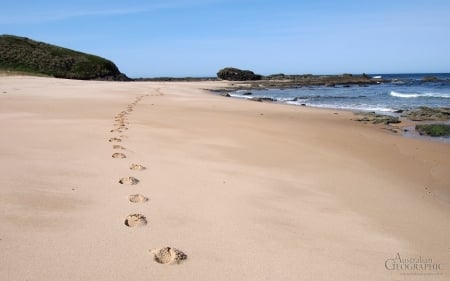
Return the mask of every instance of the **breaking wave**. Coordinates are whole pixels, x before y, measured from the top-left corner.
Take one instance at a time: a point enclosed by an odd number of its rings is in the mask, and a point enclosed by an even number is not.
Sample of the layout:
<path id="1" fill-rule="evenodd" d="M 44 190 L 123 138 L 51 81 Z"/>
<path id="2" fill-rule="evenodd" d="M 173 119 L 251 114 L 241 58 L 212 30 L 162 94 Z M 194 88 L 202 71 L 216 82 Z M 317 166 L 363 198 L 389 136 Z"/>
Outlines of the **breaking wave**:
<path id="1" fill-rule="evenodd" d="M 440 93 L 424 93 L 420 94 L 416 93 L 401 93 L 393 91 L 391 91 L 390 94 L 391 96 L 401 98 L 420 98 L 424 97 L 433 98 L 450 98 L 450 94 Z"/>

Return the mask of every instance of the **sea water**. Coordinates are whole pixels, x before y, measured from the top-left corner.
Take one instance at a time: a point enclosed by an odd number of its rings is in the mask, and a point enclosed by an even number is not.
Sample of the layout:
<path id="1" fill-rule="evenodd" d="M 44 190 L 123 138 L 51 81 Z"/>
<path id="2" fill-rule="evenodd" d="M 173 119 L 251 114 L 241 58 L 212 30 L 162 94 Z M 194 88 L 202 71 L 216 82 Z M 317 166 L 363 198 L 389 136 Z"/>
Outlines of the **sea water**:
<path id="1" fill-rule="evenodd" d="M 232 96 L 242 98 L 250 98 L 257 97 L 272 98 L 278 102 L 296 105 L 302 105 L 334 109 L 342 109 L 358 111 L 374 111 L 378 113 L 393 114 L 400 110 L 406 110 L 424 106 L 435 108 L 436 107 L 450 107 L 450 73 L 445 73 L 441 74 L 374 74 L 371 76 L 381 76 L 384 81 L 378 84 L 363 86 L 356 85 L 331 87 L 319 86 L 304 86 L 299 88 L 287 89 L 271 89 L 244 91 L 237 91 L 229 94 Z M 423 78 L 432 76 L 438 79 L 435 81 L 427 81 Z M 251 91 L 251 95 L 247 94 Z"/>

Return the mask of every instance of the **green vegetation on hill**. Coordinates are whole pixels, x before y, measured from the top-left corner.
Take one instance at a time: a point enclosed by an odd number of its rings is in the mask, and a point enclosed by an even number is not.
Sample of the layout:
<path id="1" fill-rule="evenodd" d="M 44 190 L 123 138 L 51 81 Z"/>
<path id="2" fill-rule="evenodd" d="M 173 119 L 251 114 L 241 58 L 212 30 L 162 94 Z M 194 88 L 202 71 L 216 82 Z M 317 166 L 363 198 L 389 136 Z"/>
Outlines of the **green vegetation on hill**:
<path id="1" fill-rule="evenodd" d="M 0 35 L 0 71 L 7 71 L 45 75 L 61 78 L 89 80 L 112 80 L 125 81 L 130 79 L 121 73 L 113 62 L 100 57 L 68 49 L 32 40 L 27 38 L 8 35 Z"/>

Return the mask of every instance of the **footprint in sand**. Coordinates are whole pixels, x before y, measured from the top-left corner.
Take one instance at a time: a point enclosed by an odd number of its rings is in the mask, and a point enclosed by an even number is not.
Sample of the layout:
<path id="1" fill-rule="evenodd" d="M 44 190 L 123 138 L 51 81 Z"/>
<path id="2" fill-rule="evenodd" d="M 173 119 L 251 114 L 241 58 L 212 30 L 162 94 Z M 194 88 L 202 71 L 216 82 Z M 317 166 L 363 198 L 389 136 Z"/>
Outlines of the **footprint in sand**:
<path id="1" fill-rule="evenodd" d="M 122 140 L 118 138 L 113 138 L 109 139 L 109 142 L 121 142 Z"/>
<path id="2" fill-rule="evenodd" d="M 113 155 L 112 153 L 112 158 L 126 158 L 126 155 L 122 153 L 114 153 Z"/>
<path id="3" fill-rule="evenodd" d="M 135 203 L 144 203 L 148 201 L 149 199 L 146 197 L 140 194 L 132 194 L 134 195 L 129 195 L 128 198 L 130 202 Z"/>
<path id="4" fill-rule="evenodd" d="M 133 177 L 129 176 L 130 177 L 125 177 L 120 179 L 119 182 L 120 184 L 135 185 L 139 183 L 139 180 Z"/>
<path id="5" fill-rule="evenodd" d="M 109 131 L 111 132 L 115 132 L 119 133 L 123 132 L 119 129 L 113 129 L 111 130 Z"/>
<path id="6" fill-rule="evenodd" d="M 113 145 L 113 149 L 125 150 L 124 149 L 126 148 L 120 145 Z"/>
<path id="7" fill-rule="evenodd" d="M 177 249 L 169 247 L 165 247 L 163 248 L 151 250 L 150 251 L 154 256 L 154 260 L 159 263 L 162 264 L 178 264 L 187 259 L 187 255 L 181 251 Z"/>
<path id="8" fill-rule="evenodd" d="M 127 216 L 126 220 L 125 218 L 124 224 L 129 227 L 132 227 L 145 226 L 147 223 L 146 217 L 140 214 L 132 214 L 128 216 Z"/>
<path id="9" fill-rule="evenodd" d="M 142 165 L 138 164 L 131 164 L 129 168 L 131 169 L 129 170 L 137 170 L 141 171 L 146 169 L 147 168 Z"/>
<path id="10" fill-rule="evenodd" d="M 434 192 L 432 188 L 430 187 L 425 187 L 425 194 L 428 196 L 434 196 Z"/>

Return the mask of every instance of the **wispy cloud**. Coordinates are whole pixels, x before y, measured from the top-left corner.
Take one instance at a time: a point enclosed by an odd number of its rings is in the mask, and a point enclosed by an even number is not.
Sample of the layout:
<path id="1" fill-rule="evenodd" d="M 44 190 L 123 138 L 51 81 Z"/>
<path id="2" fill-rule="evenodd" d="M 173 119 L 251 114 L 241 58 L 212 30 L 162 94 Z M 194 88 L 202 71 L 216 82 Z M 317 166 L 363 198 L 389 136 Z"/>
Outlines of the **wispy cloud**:
<path id="1" fill-rule="evenodd" d="M 56 10 L 49 12 L 50 11 L 45 11 L 41 13 L 27 14 L 23 14 L 19 16 L 3 16 L 0 20 L 0 24 L 24 24 L 43 23 L 48 22 L 68 20 L 76 18 L 86 17 L 101 16 L 105 17 L 108 16 L 112 16 L 129 15 L 142 13 L 149 12 L 160 9 L 164 9 L 164 7 L 155 7 L 147 8 L 130 8 L 120 9 L 92 10 L 64 11 L 60 11 Z"/>
<path id="2" fill-rule="evenodd" d="M 93 9 L 92 7 L 86 8 L 78 8 L 72 9 L 68 8 L 64 9 L 43 9 L 36 11 L 34 11 L 15 13 L 0 12 L 0 24 L 33 24 L 69 20 L 77 18 L 90 17 L 106 17 L 130 15 L 146 13 L 162 10 L 181 8 L 202 3 L 209 3 L 215 1 L 222 1 L 220 0 L 203 0 L 198 1 L 186 0 L 181 0 L 177 1 L 170 1 L 153 3 L 140 6 L 129 7 L 129 5 L 120 7 L 101 9 Z"/>

